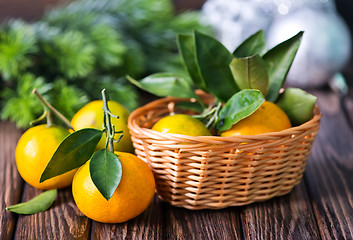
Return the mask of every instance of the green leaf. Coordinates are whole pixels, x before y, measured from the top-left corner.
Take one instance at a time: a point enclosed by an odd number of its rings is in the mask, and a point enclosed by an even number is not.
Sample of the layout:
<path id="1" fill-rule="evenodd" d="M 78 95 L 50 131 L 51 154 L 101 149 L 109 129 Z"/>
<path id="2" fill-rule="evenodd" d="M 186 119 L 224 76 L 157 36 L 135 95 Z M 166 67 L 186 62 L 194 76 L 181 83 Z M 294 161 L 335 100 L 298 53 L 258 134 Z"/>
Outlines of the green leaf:
<path id="1" fill-rule="evenodd" d="M 195 41 L 197 61 L 208 91 L 221 100 L 225 102 L 235 93 L 240 90 L 239 89 L 234 80 L 232 74 L 230 70 L 229 65 L 233 58 L 232 54 L 217 40 L 207 35 L 205 35 L 199 32 L 195 31 Z"/>
<path id="2" fill-rule="evenodd" d="M 54 154 L 47 165 L 41 176 L 40 181 L 41 182 L 82 166 L 87 160 L 89 160 L 96 148 L 96 147 L 102 136 L 103 132 L 100 130 L 90 128 L 86 128 L 75 132 L 71 134 L 62 141 Z"/>
<path id="3" fill-rule="evenodd" d="M 276 104 L 286 113 L 290 120 L 293 126 L 299 125 L 308 121 L 312 118 L 313 114 L 314 107 L 318 98 L 298 88 L 287 88 L 280 96 Z"/>
<path id="4" fill-rule="evenodd" d="M 231 71 L 236 82 L 240 89 L 256 89 L 260 90 L 263 95 L 266 95 L 268 88 L 268 75 L 265 63 L 260 56 L 256 54 L 256 55 L 250 57 L 242 58 L 234 58 L 231 63 L 230 66 Z"/>
<path id="5" fill-rule="evenodd" d="M 252 35 L 244 41 L 234 50 L 233 55 L 238 58 L 242 58 L 252 56 L 256 54 L 263 55 L 266 51 L 266 41 L 264 33 L 261 29 L 260 31 L 259 31 Z"/>
<path id="6" fill-rule="evenodd" d="M 241 120 L 249 116 L 257 110 L 265 100 L 263 96 L 259 90 L 246 89 L 239 92 L 235 94 L 228 100 L 219 113 L 219 119 L 216 126 L 218 130 L 222 132 L 227 130 L 231 128 L 235 124 Z"/>
<path id="7" fill-rule="evenodd" d="M 268 92 L 266 96 L 267 101 L 275 102 L 279 95 L 279 91 L 283 85 L 285 79 L 288 73 L 291 66 L 300 44 L 303 35 L 302 31 L 297 34 L 291 38 L 279 44 L 270 50 L 263 56 L 263 60 L 264 60 L 267 66 L 269 77 L 269 88 Z"/>
<path id="8" fill-rule="evenodd" d="M 93 182 L 97 188 L 107 201 L 111 198 L 119 184 L 122 176 L 122 166 L 118 156 L 111 152 L 105 149 L 103 149 L 94 153 L 90 161 L 89 170 L 90 168 L 90 174 Z"/>
<path id="9" fill-rule="evenodd" d="M 198 98 L 198 97 L 193 90 L 189 81 L 183 76 L 171 73 L 157 73 L 146 77 L 142 80 L 138 81 L 128 76 L 127 77 L 128 80 L 135 85 L 140 88 L 151 93 L 160 97 L 165 97 L 169 96 L 185 98 Z"/>
<path id="10" fill-rule="evenodd" d="M 177 43 L 179 51 L 179 53 L 183 61 L 184 65 L 188 72 L 193 82 L 196 87 L 207 91 L 206 86 L 204 80 L 200 72 L 196 57 L 196 53 L 195 40 L 194 35 L 180 34 L 177 37 Z"/>
<path id="11" fill-rule="evenodd" d="M 44 192 L 40 194 L 32 199 L 26 202 L 17 204 L 7 207 L 6 206 L 6 210 L 14 212 L 20 214 L 32 214 L 44 211 L 48 209 L 51 206 L 55 199 L 57 195 L 57 191 L 56 189 L 52 189 Z"/>

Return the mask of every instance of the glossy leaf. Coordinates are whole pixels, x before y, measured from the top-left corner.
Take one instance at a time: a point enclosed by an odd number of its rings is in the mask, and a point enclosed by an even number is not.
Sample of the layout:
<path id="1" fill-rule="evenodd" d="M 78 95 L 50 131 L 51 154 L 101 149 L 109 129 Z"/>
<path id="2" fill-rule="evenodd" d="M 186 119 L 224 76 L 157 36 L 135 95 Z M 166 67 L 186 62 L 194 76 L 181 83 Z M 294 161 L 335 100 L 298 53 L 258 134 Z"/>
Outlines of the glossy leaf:
<path id="1" fill-rule="evenodd" d="M 199 32 L 195 31 L 195 37 L 196 55 L 200 70 L 206 85 L 208 91 L 216 97 L 224 102 L 226 102 L 235 92 L 240 91 L 234 80 L 232 74 L 230 70 L 229 65 L 233 58 L 233 56 L 220 42 L 213 38 L 207 35 L 205 35 Z"/>
<path id="2" fill-rule="evenodd" d="M 93 182 L 101 194 L 108 200 L 111 198 L 119 184 L 122 176 L 122 166 L 118 156 L 111 152 L 105 149 L 103 149 L 94 153 L 90 161 L 89 168 L 91 177 Z"/>
<path id="3" fill-rule="evenodd" d="M 96 148 L 96 147 L 102 136 L 103 132 L 100 130 L 90 128 L 86 128 L 72 133 L 63 140 L 50 160 L 41 176 L 40 181 L 41 182 L 82 166 L 87 160 L 89 160 Z"/>
<path id="4" fill-rule="evenodd" d="M 260 31 L 259 31 L 252 35 L 244 41 L 237 47 L 233 53 L 234 56 L 238 58 L 243 58 L 255 55 L 255 54 L 262 55 L 266 52 L 266 41 L 264 33 L 261 29 Z"/>
<path id="5" fill-rule="evenodd" d="M 242 58 L 234 58 L 230 65 L 231 71 L 236 82 L 240 89 L 256 89 L 260 90 L 263 95 L 266 95 L 268 88 L 268 75 L 265 63 L 260 56 L 256 54 L 256 55 L 250 57 Z"/>
<path id="6" fill-rule="evenodd" d="M 287 88 L 280 96 L 276 104 L 286 113 L 290 120 L 293 126 L 299 125 L 308 121 L 312 118 L 313 114 L 314 107 L 318 98 L 298 88 Z"/>
<path id="7" fill-rule="evenodd" d="M 300 44 L 304 32 L 300 32 L 293 37 L 279 44 L 270 50 L 262 57 L 265 62 L 268 70 L 269 78 L 269 88 L 268 92 L 266 96 L 267 101 L 275 102 L 279 95 L 279 91 L 282 87 L 285 79 L 288 73 L 291 66 Z"/>
<path id="8" fill-rule="evenodd" d="M 246 89 L 239 92 L 235 94 L 228 100 L 219 113 L 219 119 L 217 123 L 217 129 L 221 132 L 225 131 L 231 128 L 235 124 L 241 120 L 249 116 L 257 110 L 265 100 L 263 96 L 259 90 Z"/>
<path id="9" fill-rule="evenodd" d="M 205 83 L 200 71 L 197 61 L 196 56 L 195 40 L 194 35 L 183 34 L 179 34 L 177 37 L 177 42 L 179 53 L 183 61 L 184 65 L 190 76 L 194 84 L 197 88 L 202 89 L 207 91 Z"/>
<path id="10" fill-rule="evenodd" d="M 49 190 L 42 193 L 30 200 L 26 202 L 13 205 L 6 208 L 6 210 L 14 212 L 20 214 L 32 214 L 45 211 L 46 210 L 51 206 L 55 199 L 57 195 L 57 191 L 58 190 L 54 189 L 53 190 Z"/>
<path id="11" fill-rule="evenodd" d="M 160 97 L 165 97 L 169 96 L 185 98 L 198 98 L 198 97 L 193 90 L 189 81 L 185 77 L 181 76 L 171 73 L 157 73 L 146 77 L 142 80 L 138 81 L 127 75 L 127 79 L 132 83 L 138 87 L 144 90 Z"/>

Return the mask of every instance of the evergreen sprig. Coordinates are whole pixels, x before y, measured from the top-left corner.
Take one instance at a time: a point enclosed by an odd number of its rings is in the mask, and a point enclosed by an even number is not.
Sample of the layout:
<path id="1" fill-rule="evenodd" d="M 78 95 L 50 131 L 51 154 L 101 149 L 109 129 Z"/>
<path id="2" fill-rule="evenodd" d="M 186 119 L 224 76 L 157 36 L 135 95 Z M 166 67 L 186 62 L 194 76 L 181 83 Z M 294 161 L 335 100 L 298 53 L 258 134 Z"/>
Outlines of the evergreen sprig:
<path id="1" fill-rule="evenodd" d="M 7 81 L 11 78 L 17 77 L 20 73 L 22 71 L 33 64 L 33 62 L 30 55 L 37 51 L 36 40 L 34 29 L 29 25 L 19 20 L 11 22 L 9 26 L 2 28 L 0 34 L 0 70 L 3 79 Z"/>
<path id="2" fill-rule="evenodd" d="M 1 93 L 1 99 L 7 99 L 4 105 L 1 114 L 1 119 L 8 119 L 16 123 L 17 127 L 22 128 L 26 128 L 30 125 L 28 124 L 42 114 L 42 109 L 40 103 L 36 101 L 35 97 L 32 93 L 33 88 L 37 88 L 40 93 L 48 100 L 49 96 L 49 92 L 53 86 L 51 83 L 46 83 L 42 77 L 37 77 L 33 75 L 28 73 L 18 77 L 16 86 L 14 89 L 10 88 L 5 88 Z"/>
<path id="3" fill-rule="evenodd" d="M 123 66 L 123 57 L 127 51 L 127 47 L 122 43 L 122 39 L 118 32 L 108 25 L 98 24 L 93 26 L 89 34 L 91 38 L 93 43 L 99 49 L 95 53 L 97 60 L 98 67 L 107 70 L 119 66 Z"/>
<path id="4" fill-rule="evenodd" d="M 194 28 L 209 32 L 209 28 L 203 26 L 198 13 L 190 12 L 176 15 L 171 0 L 78 0 L 51 10 L 37 22 L 29 23 L 18 20 L 13 20 L 3 23 L 0 27 L 0 102 L 1 118 L 15 121 L 19 127 L 28 127 L 29 122 L 37 118 L 40 113 L 32 103 L 31 90 L 36 87 L 40 93 L 45 95 L 51 102 L 55 106 L 69 118 L 83 105 L 99 96 L 98 89 L 109 88 L 111 99 L 118 101 L 131 111 L 138 106 L 138 96 L 134 87 L 127 82 L 124 76 L 142 77 L 154 72 L 172 71 L 174 72 L 183 71 L 182 65 L 177 52 L 175 37 L 177 33 L 191 32 Z"/>
<path id="5" fill-rule="evenodd" d="M 47 39 L 44 45 L 43 49 L 46 57 L 56 64 L 50 68 L 60 71 L 58 72 L 68 78 L 86 77 L 89 73 L 93 71 L 95 61 L 94 54 L 95 50 L 95 46 L 86 40 L 84 35 L 79 31 L 69 31 L 60 33 Z"/>
<path id="6" fill-rule="evenodd" d="M 52 91 L 56 94 L 52 94 L 51 101 L 56 103 L 56 108 L 67 118 L 71 119 L 74 115 L 76 111 L 75 110 L 82 108 L 84 105 L 88 103 L 89 99 L 86 93 L 81 90 L 73 85 L 68 85 L 67 81 L 62 78 L 60 78 L 55 80 Z"/>

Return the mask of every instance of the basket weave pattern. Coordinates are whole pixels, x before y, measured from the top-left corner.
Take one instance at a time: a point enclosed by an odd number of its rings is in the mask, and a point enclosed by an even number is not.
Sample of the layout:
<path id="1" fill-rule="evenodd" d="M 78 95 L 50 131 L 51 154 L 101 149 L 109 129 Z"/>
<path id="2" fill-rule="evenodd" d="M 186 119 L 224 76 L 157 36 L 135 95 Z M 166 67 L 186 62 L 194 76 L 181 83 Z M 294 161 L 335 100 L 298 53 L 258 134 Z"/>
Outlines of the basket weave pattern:
<path id="1" fill-rule="evenodd" d="M 240 206 L 286 194 L 301 180 L 312 145 L 319 128 L 321 115 L 317 106 L 312 119 L 304 124 L 279 132 L 262 134 L 251 136 L 233 136 L 229 137 L 209 136 L 202 136 L 196 137 L 156 132 L 150 129 L 156 121 L 172 112 L 179 113 L 186 112 L 176 107 L 176 103 L 189 100 L 169 97 L 154 101 L 134 111 L 129 118 L 129 126 L 136 153 L 139 157 L 149 164 L 155 176 L 157 193 L 161 199 L 168 202 L 172 205 L 192 209 L 217 209 L 232 206 Z"/>

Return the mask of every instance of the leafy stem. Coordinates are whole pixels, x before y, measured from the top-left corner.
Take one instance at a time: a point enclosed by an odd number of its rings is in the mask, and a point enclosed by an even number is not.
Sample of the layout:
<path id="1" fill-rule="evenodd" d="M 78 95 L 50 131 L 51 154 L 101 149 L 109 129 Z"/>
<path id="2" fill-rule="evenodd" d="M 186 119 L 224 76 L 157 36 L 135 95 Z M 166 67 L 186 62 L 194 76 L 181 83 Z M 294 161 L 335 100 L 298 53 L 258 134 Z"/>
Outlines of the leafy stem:
<path id="1" fill-rule="evenodd" d="M 219 102 L 218 103 L 213 109 L 213 115 L 212 113 L 211 117 L 207 123 L 206 126 L 208 129 L 211 126 L 213 126 L 213 128 L 218 121 L 219 117 L 218 116 L 220 110 L 222 106 L 222 104 L 223 103 Z"/>
<path id="2" fill-rule="evenodd" d="M 216 101 L 215 103 L 211 105 L 207 108 L 200 114 L 199 115 L 195 115 L 192 117 L 199 119 L 206 122 L 206 124 L 205 124 L 207 128 L 213 127 L 217 122 L 218 120 L 218 115 L 220 110 L 222 106 L 222 102 L 220 101 Z"/>
<path id="3" fill-rule="evenodd" d="M 47 121 L 47 126 L 49 127 L 53 126 L 52 113 L 54 113 L 60 120 L 64 122 L 64 123 L 69 129 L 73 129 L 73 127 L 68 119 L 64 116 L 46 100 L 44 98 L 37 90 L 35 87 L 32 92 L 36 97 L 38 100 L 42 105 L 44 109 L 42 116 L 35 120 L 31 122 L 31 126 L 32 125 L 42 120 L 46 117 Z"/>
<path id="4" fill-rule="evenodd" d="M 115 132 L 115 127 L 116 126 L 111 123 L 111 117 L 117 118 L 118 119 L 119 117 L 115 115 L 112 114 L 109 109 L 107 101 L 108 101 L 108 94 L 107 94 L 105 89 L 103 89 L 101 93 L 102 93 L 103 107 L 104 118 L 103 121 L 103 130 L 105 134 L 106 138 L 106 147 L 110 152 L 114 153 L 114 142 L 119 142 L 120 140 L 123 136 L 122 131 Z M 119 139 L 114 139 L 115 135 L 116 134 L 120 134 Z"/>
<path id="5" fill-rule="evenodd" d="M 109 200 L 114 193 L 120 182 L 122 174 L 122 166 L 118 156 L 114 152 L 114 142 L 118 142 L 122 138 L 122 131 L 118 132 L 115 131 L 115 127 L 111 122 L 111 117 L 119 118 L 110 112 L 107 102 L 108 96 L 105 91 L 105 89 L 102 90 L 103 102 L 103 130 L 101 130 L 90 128 L 86 128 L 73 132 L 62 141 L 50 160 L 41 176 L 40 181 L 41 182 L 77 168 L 83 165 L 90 159 L 89 166 L 90 175 L 94 184 L 102 195 L 108 200 Z M 97 146 L 104 132 L 106 136 L 106 148 L 96 151 Z M 118 133 L 121 134 L 118 140 L 114 140 L 114 135 Z"/>

